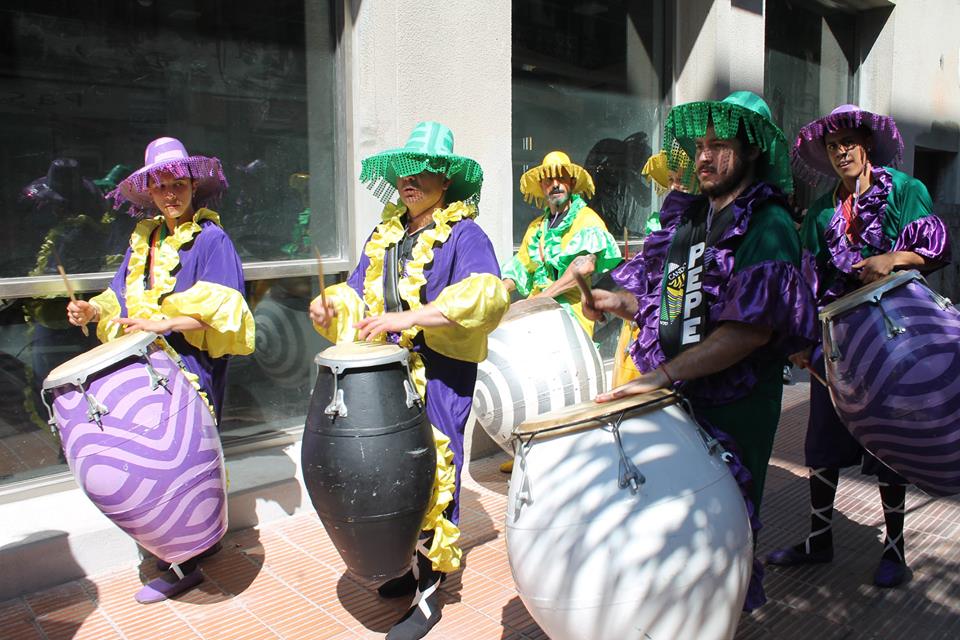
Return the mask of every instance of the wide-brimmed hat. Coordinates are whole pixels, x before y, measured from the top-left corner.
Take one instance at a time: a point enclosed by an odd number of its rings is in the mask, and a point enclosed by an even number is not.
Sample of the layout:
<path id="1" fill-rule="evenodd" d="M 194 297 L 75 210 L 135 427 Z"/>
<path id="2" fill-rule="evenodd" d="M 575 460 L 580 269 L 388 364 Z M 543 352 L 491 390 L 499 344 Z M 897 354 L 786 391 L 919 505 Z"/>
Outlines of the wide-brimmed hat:
<path id="1" fill-rule="evenodd" d="M 99 189 L 92 181 L 82 176 L 78 162 L 72 158 L 57 158 L 51 162 L 46 175 L 32 181 L 21 189 L 20 201 L 34 210 L 52 206 L 60 209 L 63 213 L 76 214 L 82 213 L 92 216 L 99 217 L 108 208 Z"/>
<path id="2" fill-rule="evenodd" d="M 696 181 L 693 169 L 693 164 L 685 151 L 684 151 L 675 140 L 670 149 L 664 149 L 648 158 L 641 171 L 641 175 L 652 183 L 658 195 L 663 196 L 671 189 L 672 183 L 670 172 L 674 171 L 678 173 L 678 179 L 686 188 L 688 192 L 696 191 Z"/>
<path id="3" fill-rule="evenodd" d="M 427 121 L 416 125 L 403 147 L 386 150 L 362 160 L 360 181 L 372 190 L 375 196 L 385 203 L 392 199 L 398 179 L 428 171 L 442 175 L 450 181 L 446 198 L 448 202 L 466 201 L 474 203 L 479 200 L 483 177 L 482 169 L 475 160 L 454 154 L 454 136 L 449 128 L 437 122 Z"/>
<path id="4" fill-rule="evenodd" d="M 572 195 L 580 195 L 586 199 L 591 198 L 595 191 L 593 179 L 587 170 L 580 166 L 573 163 L 567 154 L 561 151 L 550 151 L 543 159 L 540 165 L 530 169 L 523 174 L 520 179 L 520 190 L 526 202 L 534 202 L 539 209 L 546 206 L 546 197 L 540 184 L 542 180 L 567 175 L 574 179 L 574 183 Z"/>
<path id="5" fill-rule="evenodd" d="M 782 130 L 773 122 L 770 108 L 761 97 L 750 91 L 735 91 L 721 101 L 701 101 L 678 105 L 671 110 L 664 126 L 663 148 L 668 148 L 675 139 L 691 158 L 695 158 L 695 139 L 704 136 L 709 125 L 713 124 L 716 137 L 723 139 L 735 138 L 742 127 L 749 142 L 761 148 L 763 160 L 757 165 L 756 174 L 758 179 L 773 185 L 788 193 L 794 191 L 787 142 Z M 677 165 L 671 164 L 671 168 L 676 169 Z"/>
<path id="6" fill-rule="evenodd" d="M 872 133 L 872 145 L 868 155 L 872 164 L 882 166 L 897 166 L 901 162 L 904 145 L 901 135 L 892 117 L 863 110 L 852 104 L 844 104 L 837 107 L 828 115 L 809 123 L 800 129 L 792 150 L 791 158 L 796 175 L 808 182 L 815 184 L 825 177 L 837 177 L 825 149 L 824 142 L 824 135 L 844 129 L 866 128 Z"/>
<path id="7" fill-rule="evenodd" d="M 162 137 L 149 143 L 145 151 L 144 166 L 121 181 L 115 190 L 107 195 L 113 198 L 117 207 L 126 202 L 130 203 L 130 213 L 136 215 L 156 208 L 147 190 L 150 180 L 159 181 L 161 173 L 172 174 L 176 179 L 191 178 L 194 184 L 193 205 L 198 209 L 215 203 L 228 185 L 219 160 L 215 157 L 191 156 L 180 141 L 174 138 Z"/>

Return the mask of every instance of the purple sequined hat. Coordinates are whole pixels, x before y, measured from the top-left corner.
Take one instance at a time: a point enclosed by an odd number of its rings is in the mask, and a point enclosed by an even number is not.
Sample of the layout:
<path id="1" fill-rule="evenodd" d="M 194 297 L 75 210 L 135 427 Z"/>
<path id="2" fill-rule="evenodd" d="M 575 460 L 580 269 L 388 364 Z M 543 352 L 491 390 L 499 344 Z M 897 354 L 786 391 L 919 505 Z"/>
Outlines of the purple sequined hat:
<path id="1" fill-rule="evenodd" d="M 790 157 L 796 176 L 814 185 L 825 177 L 835 177 L 835 172 L 826 153 L 823 140 L 826 134 L 847 128 L 854 129 L 864 126 L 872 131 L 873 143 L 869 156 L 872 164 L 882 166 L 895 166 L 900 163 L 903 150 L 903 141 L 893 117 L 875 114 L 861 109 L 854 104 L 845 104 L 837 107 L 828 115 L 805 125 L 798 134 Z"/>
<path id="2" fill-rule="evenodd" d="M 228 185 L 219 160 L 202 156 L 190 156 L 181 142 L 175 138 L 163 137 L 151 142 L 146 148 L 144 166 L 119 183 L 116 189 L 108 195 L 113 198 L 117 207 L 126 202 L 131 203 L 130 212 L 134 215 L 139 215 L 156 208 L 147 190 L 149 180 L 158 180 L 161 173 L 170 173 L 176 178 L 192 178 L 194 182 L 193 204 L 196 209 L 214 204 Z"/>

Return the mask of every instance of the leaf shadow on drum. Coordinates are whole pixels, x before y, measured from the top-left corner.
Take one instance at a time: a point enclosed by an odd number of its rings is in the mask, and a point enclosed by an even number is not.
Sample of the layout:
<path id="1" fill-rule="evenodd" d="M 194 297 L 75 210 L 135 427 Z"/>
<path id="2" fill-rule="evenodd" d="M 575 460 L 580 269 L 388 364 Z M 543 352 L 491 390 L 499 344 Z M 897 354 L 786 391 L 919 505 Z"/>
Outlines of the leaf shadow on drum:
<path id="1" fill-rule="evenodd" d="M 17 554 L 11 558 L 7 547 L 0 548 L 0 557 L 4 558 L 1 576 L 4 581 L 14 581 L 24 588 L 31 589 L 37 587 L 36 578 L 43 575 L 72 576 L 76 580 L 25 595 L 4 605 L 15 605 L 24 625 L 37 624 L 48 638 L 73 638 L 83 625 L 85 620 L 96 611 L 99 591 L 95 583 L 84 578 L 85 572 L 75 560 L 69 547 L 68 532 L 56 530 L 34 532 L 16 544 Z M 11 627 L 12 618 L 7 618 L 2 634 L 15 634 L 18 627 Z"/>
<path id="2" fill-rule="evenodd" d="M 520 595 L 531 615 L 553 640 L 588 637 L 592 639 L 630 637 L 640 630 L 656 638 L 731 638 L 739 617 L 752 555 L 746 512 L 735 482 L 722 462 L 708 455 L 698 433 L 674 413 L 663 418 L 630 418 L 620 427 L 626 455 L 646 478 L 637 495 L 618 487 L 620 457 L 611 432 L 600 428 L 533 444 L 526 455 L 524 478 L 515 471 L 512 483 L 523 478 L 525 486 L 511 487 L 507 516 L 507 544 L 512 572 Z M 507 607 L 502 615 L 515 615 Z"/>

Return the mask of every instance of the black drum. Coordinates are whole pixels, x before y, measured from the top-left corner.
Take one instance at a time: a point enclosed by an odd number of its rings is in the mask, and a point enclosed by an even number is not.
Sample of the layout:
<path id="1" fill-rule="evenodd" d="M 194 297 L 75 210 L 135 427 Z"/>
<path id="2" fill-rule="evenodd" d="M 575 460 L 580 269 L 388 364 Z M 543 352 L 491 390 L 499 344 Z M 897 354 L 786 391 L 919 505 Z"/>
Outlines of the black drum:
<path id="1" fill-rule="evenodd" d="M 389 344 L 355 343 L 335 345 L 317 355 L 318 376 L 307 416 L 302 445 L 302 466 L 304 481 L 314 507 L 327 532 L 350 571 L 362 577 L 377 580 L 400 575 L 409 568 L 423 520 L 429 506 L 436 470 L 436 451 L 432 430 L 408 372 L 408 350 Z"/>

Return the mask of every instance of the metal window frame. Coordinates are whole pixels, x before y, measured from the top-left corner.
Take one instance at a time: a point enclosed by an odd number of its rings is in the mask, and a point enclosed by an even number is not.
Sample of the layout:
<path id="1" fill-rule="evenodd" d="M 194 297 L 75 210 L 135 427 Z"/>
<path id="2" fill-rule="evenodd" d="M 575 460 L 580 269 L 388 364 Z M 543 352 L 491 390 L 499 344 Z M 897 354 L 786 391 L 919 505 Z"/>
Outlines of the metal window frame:
<path id="1" fill-rule="evenodd" d="M 334 167 L 336 202 L 335 215 L 339 256 L 323 257 L 324 272 L 329 276 L 349 271 L 353 266 L 353 231 L 350 219 L 354 194 L 349 187 L 353 173 L 351 84 L 353 23 L 348 0 L 329 0 L 332 26 L 340 36 L 335 40 L 334 63 L 334 80 L 335 125 L 334 152 L 336 156 Z M 0 485 L 0 505 L 73 489 L 77 486 L 70 472 L 60 472 Z M 67 295 L 62 279 L 57 274 L 33 277 L 0 278 L 0 301 L 54 295 Z M 318 275 L 318 262 L 315 258 L 284 261 L 262 261 L 243 264 L 244 280 L 249 281 Z M 292 444 L 301 438 L 303 426 L 278 427 L 271 433 L 240 437 L 223 446 L 225 458 Z M 69 274 L 70 282 L 76 292 L 103 291 L 114 276 L 112 272 Z"/>

